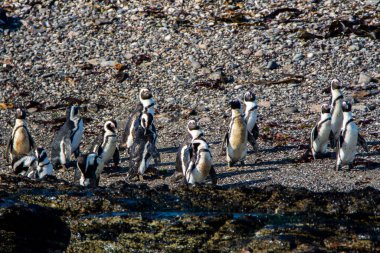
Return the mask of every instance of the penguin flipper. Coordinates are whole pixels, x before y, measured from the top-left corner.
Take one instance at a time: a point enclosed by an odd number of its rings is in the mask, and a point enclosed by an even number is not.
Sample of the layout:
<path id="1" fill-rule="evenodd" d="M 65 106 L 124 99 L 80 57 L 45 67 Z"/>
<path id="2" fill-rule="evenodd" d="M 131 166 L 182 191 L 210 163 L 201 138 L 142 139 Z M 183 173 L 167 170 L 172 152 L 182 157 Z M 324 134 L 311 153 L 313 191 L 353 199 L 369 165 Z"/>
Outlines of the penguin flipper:
<path id="1" fill-rule="evenodd" d="M 11 153 L 13 148 L 12 145 L 13 141 L 13 137 L 11 135 L 10 138 L 8 140 L 7 146 L 6 150 L 5 155 L 6 162 L 9 162 L 10 153 Z"/>
<path id="2" fill-rule="evenodd" d="M 116 168 L 119 164 L 120 162 L 120 156 L 119 149 L 117 146 L 113 155 L 113 162 Z"/>
<path id="3" fill-rule="evenodd" d="M 333 131 L 330 131 L 329 138 L 331 148 L 335 148 L 336 143 L 335 142 L 335 137 Z"/>
<path id="4" fill-rule="evenodd" d="M 221 153 L 219 154 L 224 155 L 225 153 L 225 148 L 228 147 L 229 143 L 229 135 L 228 131 L 225 135 L 224 140 L 223 138 Z"/>
<path id="5" fill-rule="evenodd" d="M 259 128 L 257 124 L 258 123 L 256 123 L 253 128 L 252 131 L 251 130 L 253 136 L 255 140 L 257 140 L 259 136 Z"/>
<path id="6" fill-rule="evenodd" d="M 34 139 L 32 137 L 27 127 L 25 127 L 25 129 L 27 133 L 31 149 L 32 150 L 34 150 L 36 146 L 35 145 Z"/>
<path id="7" fill-rule="evenodd" d="M 359 133 L 358 135 L 358 143 L 366 152 L 370 151 L 368 149 L 368 146 L 366 141 Z"/>
<path id="8" fill-rule="evenodd" d="M 217 175 L 215 170 L 213 166 L 211 166 L 209 174 L 211 178 L 212 184 L 215 185 L 217 184 Z"/>

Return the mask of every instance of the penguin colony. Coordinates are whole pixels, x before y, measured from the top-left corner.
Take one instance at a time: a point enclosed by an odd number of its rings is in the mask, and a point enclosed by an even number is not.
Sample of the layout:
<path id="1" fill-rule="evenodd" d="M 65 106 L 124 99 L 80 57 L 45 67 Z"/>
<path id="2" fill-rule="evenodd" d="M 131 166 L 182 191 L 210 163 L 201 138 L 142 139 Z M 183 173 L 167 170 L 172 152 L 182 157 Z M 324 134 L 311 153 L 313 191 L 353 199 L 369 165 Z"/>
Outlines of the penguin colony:
<path id="1" fill-rule="evenodd" d="M 118 132 L 117 122 L 113 120 L 105 121 L 103 139 L 98 138 L 93 144 L 90 153 L 82 153 L 79 148 L 84 132 L 84 124 L 82 119 L 79 115 L 80 107 L 76 106 L 69 106 L 66 111 L 66 121 L 55 134 L 51 146 L 51 160 L 49 160 L 46 149 L 40 146 L 36 148 L 26 122 L 26 111 L 22 109 L 17 109 L 15 125 L 7 145 L 6 158 L 10 162 L 14 173 L 38 179 L 53 175 L 56 169 L 74 167 L 80 172 L 79 184 L 83 186 L 95 187 L 99 185 L 100 176 L 105 166 L 111 162 L 117 167 L 120 161 L 120 152 L 117 144 Z M 352 117 L 351 104 L 344 100 L 339 81 L 335 79 L 331 81 L 331 104 L 321 104 L 321 118 L 311 131 L 310 140 L 310 150 L 314 159 L 326 157 L 328 148 L 335 148 L 336 154 L 336 171 L 346 165 L 352 170 L 358 143 L 368 152 L 367 145 Z M 139 92 L 139 102 L 129 116 L 124 132 L 121 138 L 120 148 L 126 151 L 129 161 L 128 179 L 142 180 L 147 171 L 157 172 L 156 168 L 160 162 L 160 154 L 156 146 L 157 140 L 157 132 L 154 122 L 154 107 L 156 103 L 150 90 L 145 88 Z M 259 129 L 257 124 L 258 108 L 255 93 L 248 91 L 243 95 L 243 103 L 236 99 L 229 103 L 231 110 L 231 119 L 228 130 L 223 140 L 222 149 L 229 167 L 239 163 L 243 165 L 247 154 L 248 142 L 255 153 L 258 149 L 257 141 L 259 134 Z M 214 186 L 217 182 L 217 174 L 213 166 L 212 155 L 209 145 L 201 128 L 195 120 L 189 120 L 187 127 L 188 136 L 179 147 L 176 157 L 175 173 L 172 178 L 177 181 L 181 177 L 184 183 L 193 185 L 203 183 L 209 179 Z"/>

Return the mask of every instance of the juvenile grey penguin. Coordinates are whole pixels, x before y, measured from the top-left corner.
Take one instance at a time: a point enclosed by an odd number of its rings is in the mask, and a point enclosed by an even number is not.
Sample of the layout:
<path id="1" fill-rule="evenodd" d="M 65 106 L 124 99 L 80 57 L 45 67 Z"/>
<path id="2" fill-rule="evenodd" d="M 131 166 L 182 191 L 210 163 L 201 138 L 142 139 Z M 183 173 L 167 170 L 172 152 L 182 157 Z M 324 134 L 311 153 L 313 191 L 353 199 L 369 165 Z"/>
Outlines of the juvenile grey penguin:
<path id="1" fill-rule="evenodd" d="M 368 152 L 368 148 L 365 139 L 359 134 L 359 130 L 356 124 L 353 119 L 351 111 L 352 107 L 350 103 L 346 101 L 342 103 L 343 115 L 343 123 L 337 145 L 337 157 L 336 170 L 340 170 L 344 165 L 348 165 L 349 169 L 353 169 L 353 164 L 357 151 L 357 144 L 361 145 L 366 152 Z"/>
<path id="2" fill-rule="evenodd" d="M 183 167 L 183 171 L 182 172 L 185 178 L 186 183 L 194 185 L 195 184 L 204 182 L 209 175 L 210 175 L 212 182 L 215 186 L 217 182 L 217 178 L 215 170 L 212 164 L 212 157 L 211 152 L 207 143 L 204 139 L 196 139 L 192 141 L 191 146 L 189 150 L 190 158 Z"/>
<path id="3" fill-rule="evenodd" d="M 93 148 L 93 152 L 97 153 L 98 155 L 103 157 L 103 161 L 105 165 L 106 164 L 112 159 L 115 166 L 117 167 L 120 161 L 119 150 L 117 146 L 117 132 L 118 134 L 117 126 L 117 122 L 114 120 L 108 120 L 104 125 L 104 134 L 103 141 L 100 145 L 96 144 Z"/>
<path id="4" fill-rule="evenodd" d="M 334 140 L 335 140 L 332 147 L 335 147 L 335 143 L 336 143 L 339 137 L 340 132 L 342 125 L 343 120 L 342 103 L 343 99 L 343 95 L 340 89 L 342 87 L 340 83 L 337 79 L 335 79 L 331 81 L 331 92 L 332 96 L 331 103 L 331 128 L 334 135 Z"/>
<path id="5" fill-rule="evenodd" d="M 35 152 L 36 158 L 36 168 L 30 172 L 28 173 L 28 177 L 31 178 L 35 178 L 42 179 L 49 175 L 54 175 L 53 166 L 50 162 L 48 157 L 47 152 L 43 147 L 37 147 Z"/>
<path id="6" fill-rule="evenodd" d="M 130 150 L 129 163 L 130 164 L 129 168 L 128 177 L 129 179 L 133 178 L 137 176 L 141 179 L 147 169 L 150 167 L 152 157 L 155 161 L 155 166 L 157 166 L 157 157 L 159 157 L 159 153 L 156 148 L 155 143 L 156 135 L 152 128 L 153 119 L 153 115 L 144 111 L 140 119 L 140 125 L 136 131 L 136 138 Z"/>
<path id="7" fill-rule="evenodd" d="M 247 125 L 248 137 L 248 141 L 252 146 L 254 151 L 257 152 L 258 147 L 257 146 L 257 141 L 259 134 L 259 129 L 257 125 L 257 112 L 258 106 L 256 100 L 256 95 L 252 92 L 249 91 L 244 94 L 245 112 L 245 113 L 244 117 Z"/>
<path id="8" fill-rule="evenodd" d="M 81 174 L 80 181 L 80 185 L 87 187 L 95 187 L 99 185 L 100 178 L 100 174 L 102 173 L 104 167 L 104 163 L 101 156 L 99 156 L 95 153 L 90 153 L 88 154 L 80 154 L 77 159 L 77 168 L 80 170 Z"/>
<path id="9" fill-rule="evenodd" d="M 53 139 L 52 146 L 52 163 L 54 168 L 57 169 L 61 165 L 68 166 L 70 162 L 70 157 L 72 153 L 78 158 L 80 151 L 80 143 L 84 132 L 84 128 L 83 119 L 79 115 L 79 106 L 72 106 L 67 108 L 66 113 L 66 121 L 62 127 L 58 131 L 55 135 Z"/>
<path id="10" fill-rule="evenodd" d="M 14 159 L 12 162 L 12 168 L 14 173 L 17 174 L 25 175 L 30 171 L 34 170 L 36 166 L 36 157 L 31 155 L 27 155 L 29 156 L 24 156 L 19 159 Z"/>
<path id="11" fill-rule="evenodd" d="M 13 129 L 12 133 L 8 141 L 6 152 L 6 161 L 9 162 L 9 161 L 13 162 L 14 159 L 17 160 L 26 155 L 27 155 L 34 149 L 35 145 L 34 141 L 29 131 L 26 120 L 26 110 L 18 108 L 16 111 L 16 116 L 15 125 Z"/>
<path id="12" fill-rule="evenodd" d="M 226 148 L 226 154 L 228 165 L 229 167 L 233 166 L 236 162 L 240 161 L 243 166 L 244 164 L 244 160 L 246 156 L 247 152 L 247 135 L 248 135 L 246 123 L 243 117 L 242 113 L 241 104 L 239 100 L 232 100 L 230 103 L 232 114 L 232 118 L 229 127 L 229 129 L 225 136 L 222 146 Z"/>
<path id="13" fill-rule="evenodd" d="M 128 153 L 136 138 L 136 131 L 140 125 L 140 118 L 143 112 L 146 111 L 154 117 L 154 108 L 155 102 L 152 94 L 149 89 L 143 88 L 139 94 L 139 103 L 129 116 L 127 122 L 124 132 L 122 136 L 121 147 L 127 148 Z M 153 128 L 155 128 L 154 126 L 153 124 Z"/>
<path id="14" fill-rule="evenodd" d="M 330 142 L 330 146 L 332 146 L 334 142 L 334 134 L 332 133 L 331 126 L 331 119 L 330 106 L 327 104 L 323 104 L 321 107 L 321 118 L 319 122 L 315 125 L 311 132 L 311 140 L 310 138 L 311 144 L 311 149 L 313 156 L 314 159 L 318 159 L 318 158 L 322 157 L 323 154 L 326 153 L 328 143 Z"/>

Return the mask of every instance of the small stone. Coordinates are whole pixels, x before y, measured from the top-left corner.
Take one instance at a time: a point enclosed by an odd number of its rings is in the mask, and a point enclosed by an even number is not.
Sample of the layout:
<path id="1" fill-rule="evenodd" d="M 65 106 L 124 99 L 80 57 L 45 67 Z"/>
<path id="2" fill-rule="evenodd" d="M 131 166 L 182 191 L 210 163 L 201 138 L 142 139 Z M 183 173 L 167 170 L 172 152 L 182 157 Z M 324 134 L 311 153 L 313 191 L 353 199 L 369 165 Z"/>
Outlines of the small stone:
<path id="1" fill-rule="evenodd" d="M 268 62 L 267 67 L 267 68 L 271 70 L 279 68 L 279 66 L 276 61 L 272 60 Z"/>
<path id="2" fill-rule="evenodd" d="M 243 87 L 243 85 L 238 85 L 233 88 L 236 90 L 237 90 Z"/>
<path id="3" fill-rule="evenodd" d="M 371 82 L 372 78 L 370 76 L 363 72 L 361 72 L 359 78 L 359 84 L 367 84 Z"/>
<path id="4" fill-rule="evenodd" d="M 205 50 L 207 49 L 207 45 L 202 43 L 199 43 L 198 46 L 198 48 Z"/>
<path id="5" fill-rule="evenodd" d="M 218 71 L 214 72 L 209 75 L 209 79 L 214 80 L 214 81 L 221 80 L 223 76 L 222 72 L 221 71 Z"/>
<path id="6" fill-rule="evenodd" d="M 194 69 L 198 69 L 201 68 L 201 64 L 197 61 L 195 59 L 193 56 L 189 56 L 189 60 L 191 63 L 191 64 Z"/>
<path id="7" fill-rule="evenodd" d="M 165 42 L 166 41 L 170 41 L 172 37 L 171 36 L 170 34 L 164 37 Z"/>
<path id="8" fill-rule="evenodd" d="M 359 45 L 355 44 L 353 45 L 352 45 L 348 48 L 349 49 L 347 50 L 351 52 L 352 51 L 357 51 L 361 49 L 361 47 Z"/>
<path id="9" fill-rule="evenodd" d="M 300 111 L 295 107 L 290 106 L 285 108 L 284 108 L 283 112 L 286 114 L 290 114 L 297 113 Z"/>
<path id="10" fill-rule="evenodd" d="M 307 56 L 307 58 L 311 58 L 315 55 L 312 53 L 308 53 Z"/>
<path id="11" fill-rule="evenodd" d="M 259 51 L 255 52 L 254 56 L 257 57 L 262 57 L 264 54 L 262 50 L 257 50 Z"/>
<path id="12" fill-rule="evenodd" d="M 300 53 L 298 54 L 297 54 L 293 57 L 293 61 L 299 61 L 303 59 L 304 59 L 304 55 Z"/>
<path id="13" fill-rule="evenodd" d="M 251 55 L 252 53 L 253 52 L 249 49 L 244 49 L 243 51 L 242 49 L 242 54 L 245 55 Z"/>

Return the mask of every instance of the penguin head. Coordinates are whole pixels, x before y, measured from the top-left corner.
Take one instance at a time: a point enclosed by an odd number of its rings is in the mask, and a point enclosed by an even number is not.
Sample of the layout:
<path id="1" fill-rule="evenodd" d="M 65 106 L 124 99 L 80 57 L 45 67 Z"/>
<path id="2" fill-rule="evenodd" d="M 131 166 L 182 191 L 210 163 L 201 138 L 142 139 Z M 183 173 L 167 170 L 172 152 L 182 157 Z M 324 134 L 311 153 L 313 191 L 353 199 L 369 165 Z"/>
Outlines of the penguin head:
<path id="1" fill-rule="evenodd" d="M 192 142 L 192 146 L 194 153 L 198 153 L 199 150 L 204 149 L 202 150 L 207 150 L 209 149 L 208 145 L 206 141 L 202 140 L 198 139 L 200 140 L 196 140 Z"/>
<path id="2" fill-rule="evenodd" d="M 79 111 L 80 107 L 78 106 L 71 106 L 67 108 L 66 113 L 66 117 L 68 120 L 72 120 L 72 121 L 76 119 L 78 119 L 79 115 Z"/>
<path id="3" fill-rule="evenodd" d="M 36 148 L 35 154 L 38 160 L 38 162 L 40 162 L 44 161 L 47 157 L 47 153 L 45 149 L 41 146 L 40 146 Z"/>
<path id="4" fill-rule="evenodd" d="M 235 99 L 235 100 L 230 101 L 229 106 L 230 104 L 231 109 L 237 109 L 237 110 L 241 109 L 241 104 L 239 100 Z"/>
<path id="5" fill-rule="evenodd" d="M 114 120 L 110 120 L 106 122 L 104 126 L 104 130 L 106 131 L 110 131 L 114 133 L 116 133 L 117 129 L 117 122 Z"/>
<path id="6" fill-rule="evenodd" d="M 187 127 L 188 125 L 188 131 L 196 130 L 200 130 L 200 128 L 198 124 L 195 120 L 191 120 L 189 121 Z"/>
<path id="7" fill-rule="evenodd" d="M 338 90 L 342 88 L 342 86 L 340 82 L 336 79 L 333 79 L 331 82 L 331 90 Z"/>
<path id="8" fill-rule="evenodd" d="M 22 120 L 26 119 L 26 113 L 25 109 L 19 108 L 16 110 L 16 119 L 22 119 Z"/>
<path id="9" fill-rule="evenodd" d="M 352 107 L 351 103 L 347 101 L 343 101 L 342 106 L 343 113 L 344 112 L 351 112 L 352 108 Z"/>
<path id="10" fill-rule="evenodd" d="M 144 111 L 141 117 L 141 125 L 143 128 L 145 132 L 145 134 L 146 134 L 153 122 L 153 115 L 149 113 L 146 111 Z"/>
<path id="11" fill-rule="evenodd" d="M 330 113 L 331 109 L 330 105 L 328 104 L 322 104 L 321 109 L 322 114 L 329 113 Z"/>
<path id="12" fill-rule="evenodd" d="M 249 91 L 245 93 L 244 96 L 244 101 L 247 102 L 254 102 L 256 100 L 256 96 L 253 92 Z"/>
<path id="13" fill-rule="evenodd" d="M 152 96 L 152 92 L 148 89 L 146 88 L 144 88 L 140 90 L 140 100 L 145 100 L 150 99 L 154 96 Z"/>

